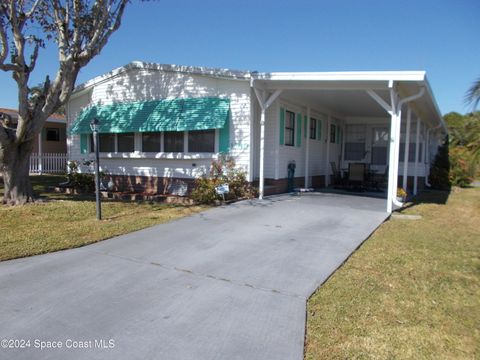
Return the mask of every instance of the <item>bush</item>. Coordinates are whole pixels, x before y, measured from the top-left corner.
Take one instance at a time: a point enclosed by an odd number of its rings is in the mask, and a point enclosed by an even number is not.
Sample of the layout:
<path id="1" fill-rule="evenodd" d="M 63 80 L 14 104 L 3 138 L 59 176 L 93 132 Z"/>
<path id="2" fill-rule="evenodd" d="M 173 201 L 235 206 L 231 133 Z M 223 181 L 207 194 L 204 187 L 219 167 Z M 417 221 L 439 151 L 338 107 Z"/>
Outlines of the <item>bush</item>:
<path id="1" fill-rule="evenodd" d="M 433 162 L 430 169 L 429 182 L 433 189 L 442 190 L 449 190 L 451 185 L 449 175 L 450 170 L 449 151 L 449 143 L 447 138 L 444 144 L 440 146 Z"/>
<path id="2" fill-rule="evenodd" d="M 212 162 L 209 174 L 197 179 L 191 195 L 192 199 L 199 203 L 210 204 L 218 200 L 223 200 L 223 197 L 216 192 L 216 187 L 223 184 L 228 184 L 229 188 L 229 192 L 224 195 L 226 200 L 235 200 L 255 197 L 257 192 L 255 188 L 247 181 L 245 171 L 236 167 L 235 161 L 230 157 L 224 155 Z"/>
<path id="3" fill-rule="evenodd" d="M 93 173 L 79 173 L 79 164 L 75 161 L 69 161 L 68 166 L 69 170 L 67 175 L 68 181 L 69 186 L 71 186 L 75 189 L 81 192 L 91 193 L 95 191 L 95 177 Z M 104 172 L 99 172 L 100 180 L 104 178 L 105 174 Z M 88 166 L 92 163 L 88 161 L 83 164 Z"/>
<path id="4" fill-rule="evenodd" d="M 471 184 L 474 179 L 475 173 L 475 165 L 473 157 L 470 151 L 466 147 L 458 146 L 450 150 L 450 170 L 449 179 L 452 185 L 455 186 L 465 187 Z"/>
<path id="5" fill-rule="evenodd" d="M 210 179 L 206 177 L 202 177 L 195 180 L 195 187 L 192 192 L 191 196 L 193 200 L 199 203 L 206 204 L 210 204 L 219 199 L 219 197 L 215 190 L 216 184 Z"/>

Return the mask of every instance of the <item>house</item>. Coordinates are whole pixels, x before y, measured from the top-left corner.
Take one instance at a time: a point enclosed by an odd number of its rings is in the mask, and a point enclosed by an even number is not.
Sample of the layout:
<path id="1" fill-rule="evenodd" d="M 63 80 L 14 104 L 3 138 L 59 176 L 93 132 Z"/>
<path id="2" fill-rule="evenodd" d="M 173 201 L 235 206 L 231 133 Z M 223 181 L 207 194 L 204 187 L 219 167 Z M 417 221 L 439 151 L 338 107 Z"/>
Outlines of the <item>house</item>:
<path id="1" fill-rule="evenodd" d="M 264 73 L 134 62 L 82 84 L 74 90 L 67 107 L 68 135 L 68 157 L 81 163 L 93 157 L 92 137 L 89 123 L 96 117 L 100 122 L 100 160 L 102 170 L 106 172 L 117 190 L 185 193 L 195 178 L 207 172 L 213 159 L 223 152 L 233 157 L 237 165 L 245 170 L 249 181 L 257 183 L 261 199 L 265 194 L 287 191 L 288 164 L 295 164 L 294 184 L 300 187 L 323 187 L 332 183 L 332 165 L 344 170 L 352 163 L 368 164 L 370 170 L 379 173 L 388 172 L 387 212 L 397 203 L 396 190 L 400 183 L 414 193 L 428 183 L 430 165 L 447 132 L 424 71 L 328 72 L 290 72 Z M 84 165 L 81 171 L 90 171 Z"/>
<path id="2" fill-rule="evenodd" d="M 55 172 L 66 172 L 66 166 L 67 143 L 66 128 L 66 119 L 64 115 L 56 114 L 52 114 L 45 122 L 41 131 L 35 141 L 30 163 L 30 173 Z M 13 126 L 16 127 L 18 116 L 18 111 L 14 109 L 0 108 L 0 112 L 8 115 L 12 120 Z"/>

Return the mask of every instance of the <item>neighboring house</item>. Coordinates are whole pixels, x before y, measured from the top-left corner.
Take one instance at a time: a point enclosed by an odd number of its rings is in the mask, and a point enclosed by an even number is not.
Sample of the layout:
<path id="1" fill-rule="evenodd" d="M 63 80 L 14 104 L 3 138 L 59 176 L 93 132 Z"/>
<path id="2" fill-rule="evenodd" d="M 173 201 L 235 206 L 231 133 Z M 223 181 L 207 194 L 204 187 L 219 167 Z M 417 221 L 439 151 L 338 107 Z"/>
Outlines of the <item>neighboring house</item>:
<path id="1" fill-rule="evenodd" d="M 231 154 L 238 166 L 246 171 L 248 180 L 259 185 L 260 195 L 287 191 L 288 164 L 295 162 L 295 185 L 303 187 L 323 187 L 331 183 L 331 162 L 342 170 L 351 162 L 369 163 L 371 169 L 380 173 L 388 170 L 389 184 L 387 210 L 391 211 L 397 185 L 404 177 L 415 191 L 427 182 L 430 164 L 446 132 L 444 124 L 424 72 L 367 72 L 261 73 L 134 62 L 87 82 L 75 89 L 66 108 L 69 133 L 68 150 L 69 160 L 93 159 L 90 123 L 93 118 L 100 120 L 100 143 L 101 169 L 108 173 L 116 190 L 184 193 L 196 177 L 208 172 L 211 162 L 222 153 Z M 406 152 L 409 161 L 402 161 Z"/>
<path id="2" fill-rule="evenodd" d="M 66 166 L 67 141 L 66 130 L 66 120 L 64 115 L 53 114 L 48 118 L 39 134 L 35 140 L 31 161 L 30 171 L 33 173 L 52 172 L 66 172 Z M 0 113 L 4 113 L 10 116 L 14 127 L 16 127 L 18 116 L 18 111 L 13 109 L 0 108 Z"/>

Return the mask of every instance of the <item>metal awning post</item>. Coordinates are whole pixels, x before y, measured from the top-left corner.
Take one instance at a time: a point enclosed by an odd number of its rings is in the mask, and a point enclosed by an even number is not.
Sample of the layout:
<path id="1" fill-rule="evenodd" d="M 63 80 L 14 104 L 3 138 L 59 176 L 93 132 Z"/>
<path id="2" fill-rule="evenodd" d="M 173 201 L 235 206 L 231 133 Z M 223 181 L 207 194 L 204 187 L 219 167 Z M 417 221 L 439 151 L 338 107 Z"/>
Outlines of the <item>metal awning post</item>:
<path id="1" fill-rule="evenodd" d="M 309 153 L 310 133 L 310 111 L 311 113 L 310 107 L 307 107 L 307 111 L 306 130 L 306 150 L 305 159 L 305 179 L 304 184 L 305 188 L 309 188 L 309 180 L 308 182 L 309 174 Z"/>
<path id="2" fill-rule="evenodd" d="M 332 115 L 328 114 L 327 119 L 326 140 L 326 149 L 325 174 L 325 187 L 328 187 L 330 183 L 330 163 L 329 165 L 330 159 L 330 132 L 331 120 L 331 116 Z"/>
<path id="3" fill-rule="evenodd" d="M 398 142 L 397 132 L 397 128 L 399 121 L 398 115 L 396 107 L 396 94 L 392 86 L 390 89 L 391 101 L 391 117 L 389 151 L 389 173 L 388 178 L 387 211 L 389 213 L 393 212 L 393 207 L 394 199 L 396 199 L 396 188 L 395 173 L 396 175 L 395 167 L 398 166 L 398 162 L 396 165 L 395 157 L 398 161 L 398 154 L 396 150 L 396 142 Z"/>
<path id="4" fill-rule="evenodd" d="M 261 108 L 260 129 L 260 143 L 259 180 L 259 199 L 262 200 L 264 195 L 264 163 L 265 125 L 265 115 L 266 111 L 281 93 L 281 90 L 277 90 L 265 101 L 266 96 L 266 92 L 263 90 L 261 91 L 253 86 L 253 81 L 252 86 L 253 88 Z"/>
<path id="5" fill-rule="evenodd" d="M 416 127 L 416 131 L 415 150 L 415 154 L 414 171 L 414 175 L 413 194 L 415 195 L 417 194 L 418 184 L 418 174 L 417 176 L 418 164 L 419 149 L 420 133 L 420 119 L 417 115 Z"/>
<path id="6" fill-rule="evenodd" d="M 408 180 L 407 176 L 409 160 L 409 153 L 410 137 L 411 115 L 411 109 L 412 108 L 408 107 L 407 112 L 406 134 L 405 142 L 404 155 L 403 177 L 403 181 L 402 186 L 403 187 L 405 191 L 407 191 L 408 185 Z"/>

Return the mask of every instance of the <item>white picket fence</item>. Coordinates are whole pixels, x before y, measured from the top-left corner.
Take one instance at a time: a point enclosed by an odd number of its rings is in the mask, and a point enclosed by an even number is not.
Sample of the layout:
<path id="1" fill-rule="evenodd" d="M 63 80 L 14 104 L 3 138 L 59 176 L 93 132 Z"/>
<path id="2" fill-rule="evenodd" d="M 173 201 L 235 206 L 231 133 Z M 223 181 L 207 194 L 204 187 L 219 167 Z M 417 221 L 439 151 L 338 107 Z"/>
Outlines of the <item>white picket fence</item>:
<path id="1" fill-rule="evenodd" d="M 32 153 L 30 160 L 30 174 L 55 173 L 65 173 L 67 169 L 67 153 L 46 153 L 40 154 L 36 153 Z"/>

